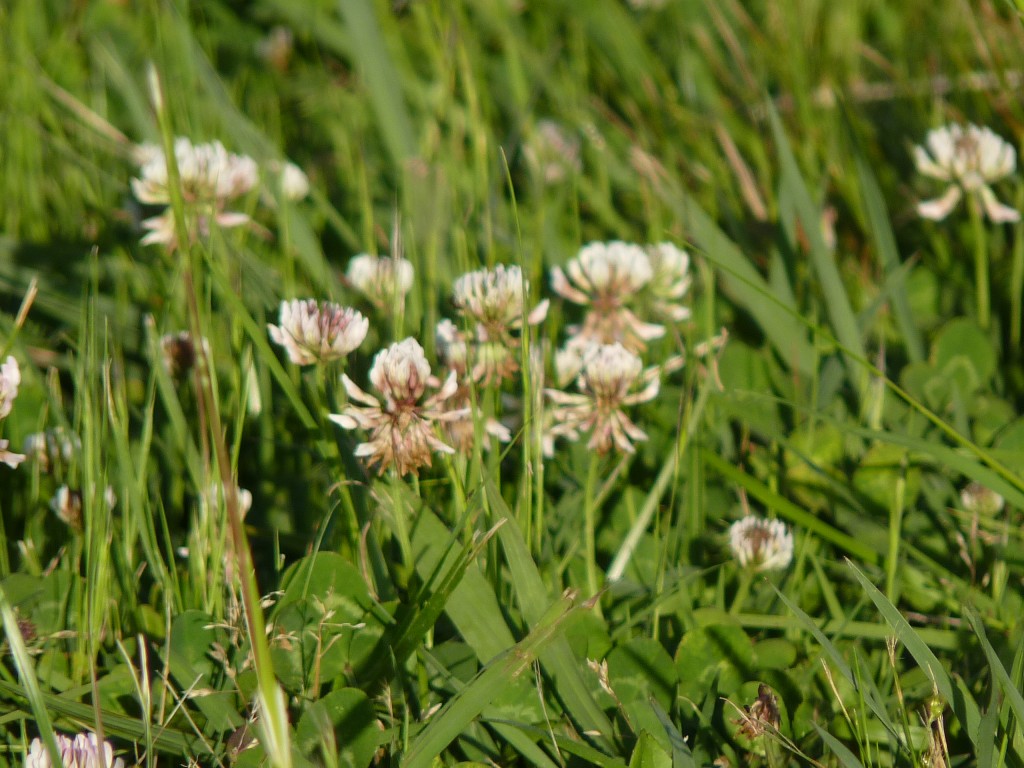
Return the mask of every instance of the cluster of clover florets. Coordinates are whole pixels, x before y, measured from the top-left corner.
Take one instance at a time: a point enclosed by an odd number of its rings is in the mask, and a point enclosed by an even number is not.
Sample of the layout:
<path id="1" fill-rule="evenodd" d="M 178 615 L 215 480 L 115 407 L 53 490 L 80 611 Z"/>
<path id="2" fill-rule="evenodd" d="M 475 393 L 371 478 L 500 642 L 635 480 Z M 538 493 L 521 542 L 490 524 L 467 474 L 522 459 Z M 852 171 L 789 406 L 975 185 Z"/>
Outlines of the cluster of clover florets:
<path id="1" fill-rule="evenodd" d="M 547 347 L 539 335 L 551 302 L 531 300 L 531 283 L 520 266 L 502 264 L 465 273 L 454 281 L 451 296 L 452 317 L 441 319 L 433 333 L 439 364 L 434 370 L 421 343 L 411 336 L 377 352 L 368 375 L 372 391 L 365 391 L 345 373 L 340 378 L 349 402 L 329 419 L 344 429 L 361 431 L 367 436 L 354 453 L 381 474 L 391 467 L 401 476 L 431 465 L 433 454 L 463 452 L 513 439 L 509 421 L 480 407 L 488 391 L 498 392 L 529 366 L 532 386 L 541 393 L 544 454 L 552 456 L 557 439 L 584 440 L 596 453 L 635 452 L 634 443 L 648 437 L 625 411 L 658 395 L 661 378 L 683 365 L 680 354 L 646 368 L 642 360 L 649 343 L 666 335 L 666 325 L 684 322 L 691 314 L 685 302 L 690 287 L 689 256 L 670 242 L 646 247 L 620 242 L 586 244 L 566 266 L 551 271 L 553 293 L 579 308 L 580 322 L 568 326 L 566 343 L 553 354 L 554 386 L 543 387 L 544 373 L 537 351 Z M 269 325 L 270 336 L 298 366 L 343 359 L 363 343 L 370 321 L 354 308 L 312 299 L 295 299 L 281 303 L 278 323 Z M 415 280 L 413 264 L 401 258 L 362 254 L 350 259 L 345 283 L 360 293 L 372 312 L 397 315 Z M 524 345 L 524 334 L 533 334 L 530 346 Z"/>

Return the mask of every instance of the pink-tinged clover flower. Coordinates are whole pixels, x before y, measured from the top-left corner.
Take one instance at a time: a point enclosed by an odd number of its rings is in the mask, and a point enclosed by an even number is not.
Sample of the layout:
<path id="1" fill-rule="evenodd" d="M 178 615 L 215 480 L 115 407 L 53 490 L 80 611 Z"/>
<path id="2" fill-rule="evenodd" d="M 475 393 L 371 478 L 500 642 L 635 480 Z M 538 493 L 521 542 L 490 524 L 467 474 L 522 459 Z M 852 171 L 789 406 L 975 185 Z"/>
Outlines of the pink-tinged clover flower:
<path id="1" fill-rule="evenodd" d="M 730 550 L 740 566 L 755 571 L 781 570 L 787 567 L 792 560 L 794 545 L 793 535 L 781 520 L 761 518 L 755 515 L 747 515 L 731 525 L 728 533 Z"/>
<path id="2" fill-rule="evenodd" d="M 392 309 L 396 302 L 403 300 L 412 287 L 414 278 L 414 268 L 411 262 L 401 257 L 380 257 L 369 254 L 360 254 L 350 259 L 345 276 L 349 283 L 379 309 L 387 311 Z"/>
<path id="3" fill-rule="evenodd" d="M 918 171 L 923 175 L 949 183 L 945 193 L 937 199 L 919 202 L 917 209 L 920 216 L 933 220 L 942 220 L 953 210 L 965 193 L 979 202 L 983 211 L 991 221 L 998 223 L 1015 222 L 1021 218 L 1017 210 L 998 201 L 990 185 L 1012 174 L 1016 164 L 1016 153 L 1013 147 L 989 129 L 970 124 L 966 126 L 951 124 L 928 132 L 924 146 L 914 146 L 913 158 Z"/>
<path id="4" fill-rule="evenodd" d="M 549 412 L 552 422 L 545 436 L 545 454 L 552 455 L 554 438 L 563 437 L 575 441 L 584 433 L 590 433 L 588 448 L 603 454 L 615 448 L 624 453 L 634 453 L 633 441 L 647 440 L 647 436 L 624 412 L 622 408 L 654 399 L 659 391 L 659 369 L 655 366 L 644 371 L 640 358 L 617 342 L 573 350 L 566 358 L 569 369 L 578 365 L 576 383 L 579 393 L 568 393 L 558 389 L 545 389 L 545 395 L 554 406 Z M 568 376 L 568 370 L 560 370 L 559 378 Z"/>
<path id="5" fill-rule="evenodd" d="M 326 301 L 318 303 L 315 299 L 297 300 L 281 302 L 279 326 L 267 325 L 270 335 L 274 342 L 284 347 L 291 361 L 298 365 L 306 365 L 340 359 L 346 356 L 362 343 L 368 331 L 368 321 L 359 311 Z"/>
<path id="6" fill-rule="evenodd" d="M 664 326 L 641 321 L 630 307 L 642 290 L 646 288 L 655 275 L 649 255 L 641 246 L 618 241 L 606 243 L 596 242 L 584 246 L 576 257 L 567 264 L 564 272 L 559 266 L 552 269 L 551 281 L 553 290 L 567 300 L 588 309 L 582 326 L 571 326 L 567 329 L 572 334 L 600 344 L 620 343 L 630 351 L 643 351 L 646 342 L 664 336 Z"/>
<path id="7" fill-rule="evenodd" d="M 366 460 L 369 466 L 377 466 L 379 475 L 393 465 L 399 475 L 416 474 L 421 466 L 432 466 L 432 452 L 454 454 L 454 449 L 436 436 L 435 427 L 439 424 L 463 418 L 468 414 L 468 409 L 452 409 L 447 405 L 458 389 L 457 376 L 453 371 L 435 393 L 425 398 L 428 386 L 433 386 L 430 368 L 421 345 L 414 338 L 408 338 L 379 352 L 375 358 L 369 376 L 374 388 L 383 395 L 383 402 L 363 391 L 345 374 L 341 378 L 351 402 L 340 414 L 332 414 L 328 417 L 344 429 L 363 429 L 370 433 L 369 440 L 356 446 L 355 455 Z"/>
<path id="8" fill-rule="evenodd" d="M 107 742 L 99 743 L 97 736 L 93 733 L 80 733 L 72 739 L 62 734 L 55 734 L 56 740 L 61 759 L 61 766 L 53 766 L 49 753 L 39 738 L 34 738 L 25 757 L 25 768 L 125 768 L 122 758 L 114 758 L 112 746 Z"/>
<path id="9" fill-rule="evenodd" d="M 499 383 L 519 370 L 518 356 L 519 342 L 513 333 L 523 328 L 525 300 L 529 285 L 518 266 L 497 265 L 494 269 L 483 269 L 464 274 L 455 281 L 453 288 L 453 302 L 465 319 L 475 324 L 475 339 L 471 349 L 472 367 L 470 374 L 472 379 L 485 384 Z M 544 300 L 529 312 L 525 319 L 528 325 L 537 325 L 546 318 L 549 302 Z"/>

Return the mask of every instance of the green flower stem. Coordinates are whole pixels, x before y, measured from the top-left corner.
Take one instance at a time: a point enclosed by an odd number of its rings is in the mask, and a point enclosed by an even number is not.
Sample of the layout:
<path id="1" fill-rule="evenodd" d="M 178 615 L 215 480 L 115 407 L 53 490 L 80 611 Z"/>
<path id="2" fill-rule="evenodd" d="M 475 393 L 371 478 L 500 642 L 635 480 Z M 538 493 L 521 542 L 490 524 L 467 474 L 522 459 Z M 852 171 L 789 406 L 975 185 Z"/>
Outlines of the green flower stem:
<path id="1" fill-rule="evenodd" d="M 413 562 L 411 542 L 405 516 L 405 506 L 402 499 L 402 482 L 399 477 L 392 472 L 391 485 L 392 494 L 393 532 L 397 540 L 402 556 L 404 566 L 411 566 Z"/>
<path id="2" fill-rule="evenodd" d="M 906 478 L 902 475 L 897 478 L 892 506 L 890 513 L 888 550 L 886 560 L 886 585 L 885 594 L 890 601 L 896 602 L 896 588 L 902 527 L 902 521 L 905 497 Z M 904 458 L 904 472 L 905 468 L 906 458 Z"/>
<path id="3" fill-rule="evenodd" d="M 977 205 L 973 202 L 969 206 L 974 248 L 975 273 L 977 312 L 978 322 L 981 328 L 988 329 L 990 321 L 989 257 L 987 239 L 987 231 Z"/>
<path id="4" fill-rule="evenodd" d="M 736 615 L 741 612 L 748 598 L 754 575 L 754 571 L 749 568 L 741 568 L 739 578 L 739 583 L 729 611 L 730 615 Z"/>
<path id="5" fill-rule="evenodd" d="M 595 495 L 600 458 L 596 453 L 590 452 L 589 466 L 585 489 L 585 499 L 584 508 L 585 518 L 584 527 L 586 571 L 588 590 L 588 595 L 595 596 L 601 588 L 596 561 L 596 513 L 598 504 Z M 595 605 L 595 611 L 601 616 L 600 600 Z"/>
<path id="6" fill-rule="evenodd" d="M 1019 351 L 1022 341 L 1022 322 L 1024 318 L 1022 311 L 1022 299 L 1024 299 L 1024 228 L 1019 222 L 1014 228 L 1012 256 L 1012 265 L 1010 283 L 1010 303 L 1011 309 L 1010 332 L 1010 349 Z"/>

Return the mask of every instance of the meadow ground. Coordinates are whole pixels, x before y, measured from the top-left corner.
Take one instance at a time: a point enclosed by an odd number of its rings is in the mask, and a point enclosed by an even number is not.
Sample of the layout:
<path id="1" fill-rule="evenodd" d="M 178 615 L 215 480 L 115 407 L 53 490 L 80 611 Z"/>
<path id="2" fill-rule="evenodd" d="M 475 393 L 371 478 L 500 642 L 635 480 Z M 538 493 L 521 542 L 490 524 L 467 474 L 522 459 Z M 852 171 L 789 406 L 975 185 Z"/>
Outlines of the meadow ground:
<path id="1" fill-rule="evenodd" d="M 1012 1 L 752 0 L 308 0 L 7 1 L 0 6 L 0 742 L 0 765 L 403 766 L 1024 766 L 1024 367 L 1024 190 L 1015 160 L 1024 134 L 1024 24 Z"/>

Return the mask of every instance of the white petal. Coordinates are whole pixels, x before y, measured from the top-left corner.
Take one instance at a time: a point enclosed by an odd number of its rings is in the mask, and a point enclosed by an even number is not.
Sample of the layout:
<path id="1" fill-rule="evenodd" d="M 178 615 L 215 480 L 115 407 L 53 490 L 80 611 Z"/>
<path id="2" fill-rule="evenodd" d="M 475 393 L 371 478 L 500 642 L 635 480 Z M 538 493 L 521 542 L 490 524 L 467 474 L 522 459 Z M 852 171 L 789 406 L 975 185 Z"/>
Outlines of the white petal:
<path id="1" fill-rule="evenodd" d="M 986 186 L 981 189 L 980 193 L 982 204 L 989 219 L 996 223 L 1010 223 L 1020 221 L 1020 213 L 1015 209 L 999 202 L 990 188 Z"/>
<path id="2" fill-rule="evenodd" d="M 941 197 L 933 200 L 920 202 L 917 206 L 917 212 L 921 217 L 932 220 L 939 221 L 945 218 L 960 201 L 962 194 L 959 186 L 951 185 Z"/>

